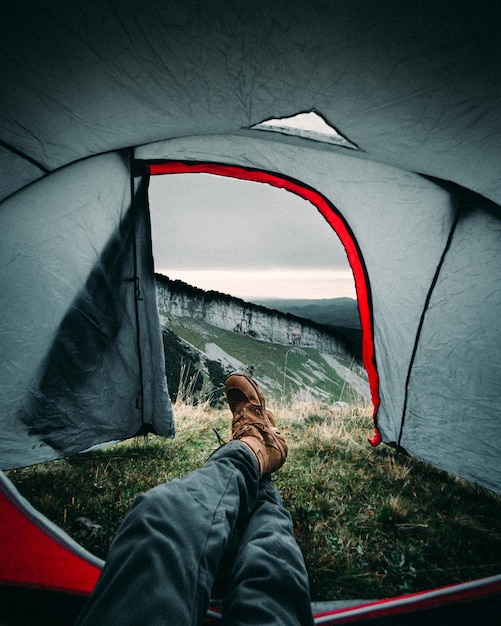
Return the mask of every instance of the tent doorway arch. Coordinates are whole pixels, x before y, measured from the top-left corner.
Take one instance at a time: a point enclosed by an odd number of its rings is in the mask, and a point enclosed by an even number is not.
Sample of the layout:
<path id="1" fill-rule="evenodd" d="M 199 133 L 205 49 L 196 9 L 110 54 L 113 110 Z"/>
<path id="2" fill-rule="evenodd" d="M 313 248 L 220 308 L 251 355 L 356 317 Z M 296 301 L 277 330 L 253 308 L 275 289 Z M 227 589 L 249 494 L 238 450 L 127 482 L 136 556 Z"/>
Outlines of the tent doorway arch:
<path id="1" fill-rule="evenodd" d="M 353 274 L 358 305 L 362 335 L 362 360 L 368 376 L 373 406 L 373 416 L 376 424 L 377 411 L 380 403 L 379 394 L 379 381 L 374 350 L 373 323 L 370 283 L 367 271 L 359 245 L 349 225 L 340 211 L 323 195 L 311 187 L 291 178 L 262 170 L 211 162 L 173 161 L 153 161 L 148 164 L 148 172 L 150 176 L 177 174 L 206 174 L 265 184 L 285 190 L 305 200 L 317 209 L 337 235 L 346 252 L 347 258 Z M 371 440 L 372 445 L 380 444 L 381 438 L 376 425 L 374 436 Z"/>

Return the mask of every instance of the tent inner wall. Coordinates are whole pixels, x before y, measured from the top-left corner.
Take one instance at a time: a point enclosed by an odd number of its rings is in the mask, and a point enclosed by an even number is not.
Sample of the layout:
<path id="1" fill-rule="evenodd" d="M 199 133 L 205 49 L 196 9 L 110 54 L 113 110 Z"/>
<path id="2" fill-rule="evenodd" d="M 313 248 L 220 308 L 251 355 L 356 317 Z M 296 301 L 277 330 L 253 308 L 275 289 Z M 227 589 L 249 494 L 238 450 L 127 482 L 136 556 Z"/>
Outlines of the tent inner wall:
<path id="1" fill-rule="evenodd" d="M 501 213 L 500 208 L 470 194 L 464 198 L 458 197 L 459 220 L 426 312 L 422 331 L 409 381 L 408 409 L 406 413 L 399 442 L 410 454 L 501 493 L 501 421 L 499 414 L 501 403 L 501 334 L 499 330 L 499 317 L 501 309 Z"/>
<path id="2" fill-rule="evenodd" d="M 131 204 L 131 176 L 127 155 L 117 153 L 85 160 L 46 177 L 13 196 L 3 204 L 0 214 L 1 252 L 0 270 L 4 293 L 4 315 L 0 332 L 4 368 L 1 403 L 2 435 L 0 456 L 3 469 L 26 465 L 76 453 L 93 445 L 134 435 L 141 429 L 151 429 L 165 435 L 173 435 L 172 417 L 165 381 L 162 348 L 154 291 L 149 227 L 145 201 Z"/>
<path id="3" fill-rule="evenodd" d="M 127 146 L 137 146 L 167 138 L 238 133 L 244 142 L 246 129 L 270 117 L 283 117 L 315 109 L 365 151 L 359 157 L 451 180 L 501 203 L 499 100 L 501 69 L 499 46 L 501 5 L 497 2 L 400 2 L 384 0 L 379 2 L 298 0 L 266 2 L 223 2 L 108 0 L 77 2 L 52 1 L 53 11 L 48 11 L 45 2 L 10 3 L 9 18 L 0 23 L 0 41 L 2 142 L 33 161 L 15 163 L 9 175 L 0 178 L 0 198 L 37 176 L 35 161 L 52 171 L 78 159 Z M 0 152 L 0 163 L 10 160 Z"/>

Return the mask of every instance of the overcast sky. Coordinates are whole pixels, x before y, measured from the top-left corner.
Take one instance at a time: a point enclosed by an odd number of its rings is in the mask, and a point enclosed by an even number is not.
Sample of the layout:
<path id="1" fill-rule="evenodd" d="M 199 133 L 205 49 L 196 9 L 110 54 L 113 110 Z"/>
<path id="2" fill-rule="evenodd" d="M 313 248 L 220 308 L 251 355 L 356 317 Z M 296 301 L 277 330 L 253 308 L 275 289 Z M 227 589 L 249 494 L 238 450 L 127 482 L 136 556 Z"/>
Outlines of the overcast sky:
<path id="1" fill-rule="evenodd" d="M 337 236 L 313 205 L 289 192 L 265 184 L 243 181 L 206 174 L 172 174 L 151 177 L 150 200 L 155 271 L 204 289 L 212 289 L 248 300 L 266 298 L 329 298 L 346 296 L 355 298 L 354 282 L 344 250 Z"/>

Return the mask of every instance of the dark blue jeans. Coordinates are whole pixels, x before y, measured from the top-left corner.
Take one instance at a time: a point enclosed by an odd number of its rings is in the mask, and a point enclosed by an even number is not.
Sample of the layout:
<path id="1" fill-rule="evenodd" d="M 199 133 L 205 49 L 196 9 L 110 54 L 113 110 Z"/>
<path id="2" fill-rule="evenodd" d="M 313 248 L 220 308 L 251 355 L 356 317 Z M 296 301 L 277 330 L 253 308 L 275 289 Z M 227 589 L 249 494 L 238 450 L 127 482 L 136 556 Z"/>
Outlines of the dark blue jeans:
<path id="1" fill-rule="evenodd" d="M 305 626 L 313 623 L 307 576 L 303 558 L 293 535 L 291 518 L 269 478 L 260 479 L 256 460 L 247 446 L 236 440 L 218 448 L 203 467 L 182 478 L 160 485 L 138 497 L 125 519 L 112 545 L 102 574 L 78 622 L 87 626 L 108 625 L 171 625 L 193 626 L 202 624 L 209 604 L 211 591 L 220 560 L 232 531 L 238 526 L 240 537 L 230 589 L 223 606 L 224 623 L 261 626 L 275 624 Z"/>

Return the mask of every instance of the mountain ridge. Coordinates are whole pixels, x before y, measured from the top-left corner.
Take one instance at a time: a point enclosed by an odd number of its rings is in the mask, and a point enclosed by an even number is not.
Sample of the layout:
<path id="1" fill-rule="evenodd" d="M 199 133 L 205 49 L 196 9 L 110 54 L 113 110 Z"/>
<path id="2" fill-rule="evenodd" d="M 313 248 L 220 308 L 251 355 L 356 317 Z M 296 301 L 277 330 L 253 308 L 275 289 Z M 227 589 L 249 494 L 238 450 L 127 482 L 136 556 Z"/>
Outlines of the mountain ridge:
<path id="1" fill-rule="evenodd" d="M 157 279 L 157 300 L 164 341 L 166 366 L 171 397 L 174 401 L 183 382 L 189 380 L 199 397 L 210 395 L 216 403 L 222 400 L 222 391 L 226 375 L 235 369 L 244 369 L 255 376 L 266 391 L 276 398 L 295 397 L 322 402 L 333 403 L 356 397 L 361 402 L 371 401 L 365 372 L 356 361 L 350 351 L 340 344 L 337 334 L 317 323 L 217 292 L 208 292 L 160 275 Z"/>
<path id="2" fill-rule="evenodd" d="M 341 298 L 321 299 L 316 300 L 308 299 L 261 299 L 253 300 L 256 304 L 288 313 L 312 320 L 327 326 L 334 327 L 343 327 L 360 329 L 360 321 L 357 300 L 349 297 L 339 297 Z"/>
<path id="3" fill-rule="evenodd" d="M 298 343 L 306 347 L 312 347 L 321 342 L 333 344 L 331 348 L 323 348 L 325 352 L 349 353 L 350 358 L 353 353 L 352 347 L 343 334 L 332 326 L 327 326 L 312 319 L 298 316 L 292 313 L 270 308 L 216 291 L 206 291 L 177 279 L 173 280 L 161 274 L 155 274 L 157 289 L 157 302 L 159 310 L 168 311 L 179 318 L 192 316 L 212 322 L 215 326 L 249 334 L 255 338 L 265 339 L 274 342 L 291 344 Z"/>

